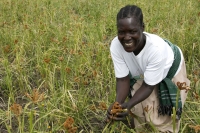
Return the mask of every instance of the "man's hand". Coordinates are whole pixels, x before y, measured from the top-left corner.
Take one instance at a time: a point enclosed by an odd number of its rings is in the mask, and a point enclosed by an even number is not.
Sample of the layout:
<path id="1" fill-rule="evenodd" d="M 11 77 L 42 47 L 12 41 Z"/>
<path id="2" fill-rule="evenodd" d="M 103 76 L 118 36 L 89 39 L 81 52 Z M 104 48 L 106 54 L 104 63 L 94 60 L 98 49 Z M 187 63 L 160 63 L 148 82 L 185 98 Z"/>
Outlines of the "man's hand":
<path id="1" fill-rule="evenodd" d="M 116 115 L 116 120 L 120 120 L 121 121 L 127 119 L 128 114 L 129 115 L 131 107 L 128 106 L 128 102 L 121 104 L 121 107 L 123 111 L 122 112 L 118 112 Z"/>
<path id="2" fill-rule="evenodd" d="M 107 111 L 107 118 L 108 122 L 113 120 L 118 121 L 122 121 L 127 119 L 126 116 L 128 116 L 130 109 L 131 108 L 129 108 L 127 103 L 125 103 L 121 105 L 117 102 L 116 102 L 112 104 L 111 104 Z"/>
<path id="3" fill-rule="evenodd" d="M 105 121 L 109 122 L 112 121 L 113 117 L 113 115 L 111 113 L 112 108 L 114 103 L 112 103 L 107 110 L 107 120 Z"/>

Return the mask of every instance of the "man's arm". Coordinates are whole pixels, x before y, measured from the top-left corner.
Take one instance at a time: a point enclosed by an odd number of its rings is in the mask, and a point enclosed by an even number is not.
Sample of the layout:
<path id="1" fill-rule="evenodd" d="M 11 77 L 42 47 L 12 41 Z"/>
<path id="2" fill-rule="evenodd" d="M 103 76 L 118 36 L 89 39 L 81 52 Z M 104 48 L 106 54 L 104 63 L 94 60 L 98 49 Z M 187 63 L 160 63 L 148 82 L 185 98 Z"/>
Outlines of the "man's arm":
<path id="1" fill-rule="evenodd" d="M 142 85 L 141 86 L 136 92 L 133 96 L 129 101 L 124 103 L 124 102 L 127 97 L 129 93 L 130 85 L 130 79 L 128 74 L 126 77 L 122 78 L 117 78 L 116 97 L 116 102 L 119 102 L 122 106 L 122 108 L 127 109 L 127 111 L 122 113 L 118 113 L 117 116 L 117 117 L 112 118 L 115 120 L 124 120 L 125 116 L 127 116 L 131 108 L 135 106 L 137 104 L 141 102 L 147 98 L 149 97 L 149 96 L 152 92 L 155 86 L 155 85 L 152 86 L 147 84 L 143 81 Z M 108 118 L 111 118 L 110 112 L 112 105 L 111 105 L 108 110 Z"/>
<path id="2" fill-rule="evenodd" d="M 117 102 L 121 104 L 123 104 L 127 97 L 129 93 L 130 85 L 130 79 L 128 74 L 126 77 L 120 78 L 116 78 L 116 98 L 115 102 Z M 112 118 L 112 117 L 111 111 L 113 104 L 111 104 L 107 111 L 107 118 L 110 119 L 114 119 L 116 118 Z"/>
<path id="3" fill-rule="evenodd" d="M 155 85 L 152 86 L 147 84 L 143 81 L 142 85 L 141 86 L 136 92 L 132 98 L 127 102 L 127 108 L 130 109 L 137 104 L 141 102 L 147 98 L 149 97 L 149 96 L 152 92 L 155 86 Z"/>
<path id="4" fill-rule="evenodd" d="M 129 93 L 130 85 L 130 78 L 128 74 L 126 77 L 120 78 L 116 78 L 117 83 L 116 84 L 116 102 L 120 103 L 120 104 L 124 103 L 124 102 L 127 97 Z"/>
<path id="5" fill-rule="evenodd" d="M 152 92 L 155 86 L 155 85 L 152 86 L 147 84 L 143 81 L 142 85 L 141 86 L 136 92 L 132 98 L 127 102 L 127 106 L 128 108 L 132 108 L 132 107 L 146 99 Z M 128 74 L 126 77 L 122 78 L 117 78 L 117 83 L 116 83 L 117 85 L 116 90 L 117 88 L 116 101 L 119 102 L 121 104 L 123 104 L 129 93 L 130 85 L 130 79 Z"/>
<path id="6" fill-rule="evenodd" d="M 114 118 L 114 120 L 123 120 L 125 119 L 125 115 L 126 117 L 129 113 L 130 109 L 136 105 L 137 104 L 141 102 L 147 98 L 149 97 L 149 96 L 152 92 L 155 86 L 156 85 L 151 86 L 147 84 L 143 81 L 142 85 L 141 86 L 136 92 L 131 99 L 127 102 L 122 104 L 122 108 L 127 109 L 127 111 L 120 113 L 117 114 L 117 117 Z"/>

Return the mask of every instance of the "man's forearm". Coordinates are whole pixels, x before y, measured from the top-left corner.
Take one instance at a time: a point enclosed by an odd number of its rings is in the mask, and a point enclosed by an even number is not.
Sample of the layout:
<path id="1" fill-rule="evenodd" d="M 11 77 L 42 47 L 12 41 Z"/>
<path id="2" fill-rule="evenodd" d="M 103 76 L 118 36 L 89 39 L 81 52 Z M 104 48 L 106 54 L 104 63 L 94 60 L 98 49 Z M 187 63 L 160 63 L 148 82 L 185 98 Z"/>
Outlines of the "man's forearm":
<path id="1" fill-rule="evenodd" d="M 129 93 L 130 85 L 130 80 L 129 76 L 127 76 L 123 78 L 117 78 L 116 91 L 116 101 L 120 103 L 123 103 L 127 97 Z"/>
<path id="2" fill-rule="evenodd" d="M 152 92 L 155 86 L 150 86 L 143 82 L 142 86 L 137 90 L 133 97 L 129 100 L 128 105 L 130 108 L 131 108 L 137 104 L 141 102 L 147 98 L 149 97 L 149 96 Z"/>

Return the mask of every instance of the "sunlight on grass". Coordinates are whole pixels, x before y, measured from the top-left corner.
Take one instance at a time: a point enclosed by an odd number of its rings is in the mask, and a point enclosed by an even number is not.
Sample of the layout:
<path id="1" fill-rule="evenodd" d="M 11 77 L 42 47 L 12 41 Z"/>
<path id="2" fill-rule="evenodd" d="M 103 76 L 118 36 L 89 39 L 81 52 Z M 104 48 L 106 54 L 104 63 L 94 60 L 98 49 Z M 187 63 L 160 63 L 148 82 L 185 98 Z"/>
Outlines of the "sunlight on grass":
<path id="1" fill-rule="evenodd" d="M 135 4 L 139 6 L 143 9 L 145 26 L 146 31 L 157 34 L 164 38 L 168 39 L 180 47 L 184 54 L 191 86 L 182 116 L 181 123 L 181 132 L 185 133 L 198 131 L 200 123 L 199 97 L 200 91 L 200 44 L 199 46 L 200 39 L 199 35 L 200 31 L 200 1 L 196 0 L 186 1 L 188 0 L 154 0 L 150 2 L 146 0 L 141 1 L 137 0 L 133 3 L 127 0 L 113 0 L 111 1 L 99 0 L 94 1 L 90 0 L 40 0 L 28 1 L 20 0 L 16 1 L 4 0 L 0 0 L 0 7 L 0 92 L 0 132 L 17 132 L 21 133 L 26 132 L 54 132 L 58 133 L 67 132 L 85 132 L 89 133 L 104 132 L 104 133 L 111 132 L 135 132 L 120 122 L 116 122 L 110 126 L 105 122 L 107 106 L 114 102 L 115 92 L 115 80 L 113 66 L 109 51 L 110 42 L 116 35 L 116 14 L 121 7 L 127 4 Z M 67 118 L 73 119 L 73 126 L 68 125 Z M 149 132 L 149 130 L 143 129 Z"/>

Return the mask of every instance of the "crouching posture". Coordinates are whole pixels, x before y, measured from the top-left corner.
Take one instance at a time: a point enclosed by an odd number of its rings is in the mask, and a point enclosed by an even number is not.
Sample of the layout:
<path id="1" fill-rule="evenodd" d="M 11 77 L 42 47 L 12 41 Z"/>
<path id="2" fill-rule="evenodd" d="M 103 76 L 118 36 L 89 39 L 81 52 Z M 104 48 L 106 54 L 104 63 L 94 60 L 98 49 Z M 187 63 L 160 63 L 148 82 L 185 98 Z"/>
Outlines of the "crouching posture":
<path id="1" fill-rule="evenodd" d="M 112 105 L 109 108 L 107 114 L 107 119 L 118 120 L 123 120 L 130 112 L 138 117 L 134 119 L 134 126 L 136 130 L 143 128 L 144 123 L 150 123 L 154 125 L 159 132 L 173 132 L 173 120 L 171 116 L 173 111 L 173 106 L 176 111 L 176 132 L 179 131 L 180 120 L 183 106 L 187 96 L 186 90 L 180 90 L 180 95 L 177 95 L 178 89 L 177 84 L 181 86 L 186 87 L 190 85 L 190 82 L 187 77 L 185 63 L 183 55 L 179 47 L 173 44 L 169 41 L 151 33 L 144 32 L 143 14 L 141 9 L 134 5 L 128 5 L 120 9 L 117 15 L 117 27 L 118 35 L 112 40 L 110 48 L 111 56 L 113 61 L 116 80 L 116 97 L 115 102 L 118 102 L 125 111 L 117 114 L 114 118 L 111 111 Z M 127 96 L 130 98 L 126 101 Z"/>

